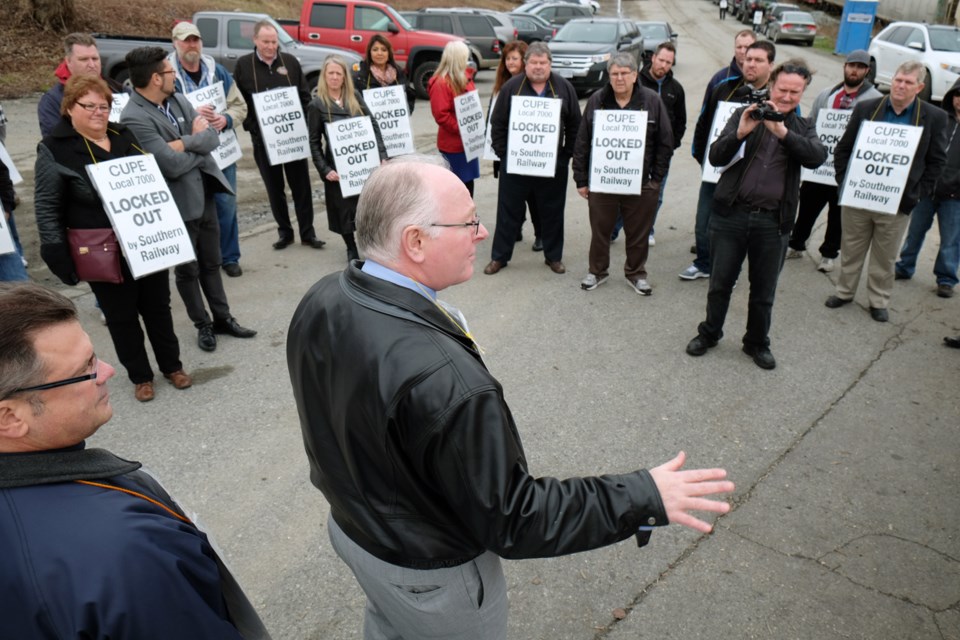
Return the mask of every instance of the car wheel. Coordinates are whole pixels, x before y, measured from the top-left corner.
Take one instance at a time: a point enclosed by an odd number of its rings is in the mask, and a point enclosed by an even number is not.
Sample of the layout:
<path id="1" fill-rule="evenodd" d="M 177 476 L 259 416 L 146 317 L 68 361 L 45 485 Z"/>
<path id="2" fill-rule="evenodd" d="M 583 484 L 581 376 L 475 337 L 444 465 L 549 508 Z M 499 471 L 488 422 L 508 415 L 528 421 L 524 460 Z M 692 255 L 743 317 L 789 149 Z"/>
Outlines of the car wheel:
<path id="1" fill-rule="evenodd" d="M 931 102 L 932 92 L 932 79 L 929 70 L 926 70 L 925 74 L 924 83 L 924 87 L 919 94 L 919 98 L 927 102 Z"/>
<path id="2" fill-rule="evenodd" d="M 430 79 L 437 69 L 439 65 L 438 61 L 431 60 L 421 63 L 414 71 L 412 81 L 418 98 L 426 100 L 429 100 L 428 84 Z"/>

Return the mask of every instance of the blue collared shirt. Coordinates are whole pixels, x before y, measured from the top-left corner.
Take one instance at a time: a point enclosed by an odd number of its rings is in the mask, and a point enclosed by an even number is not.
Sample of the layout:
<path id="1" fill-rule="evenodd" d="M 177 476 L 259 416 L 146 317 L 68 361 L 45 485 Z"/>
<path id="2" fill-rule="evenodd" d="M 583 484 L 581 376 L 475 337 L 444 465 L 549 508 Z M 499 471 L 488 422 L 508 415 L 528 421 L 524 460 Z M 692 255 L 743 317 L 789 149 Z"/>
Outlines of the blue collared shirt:
<path id="1" fill-rule="evenodd" d="M 882 121 L 895 124 L 914 125 L 914 113 L 916 109 L 917 100 L 915 98 L 906 109 L 899 115 L 894 111 L 892 102 L 888 99 L 882 114 Z"/>
<path id="2" fill-rule="evenodd" d="M 361 270 L 365 273 L 372 276 L 411 290 L 423 295 L 429 299 L 436 301 L 437 295 L 436 291 L 390 268 L 368 259 L 363 264 Z"/>

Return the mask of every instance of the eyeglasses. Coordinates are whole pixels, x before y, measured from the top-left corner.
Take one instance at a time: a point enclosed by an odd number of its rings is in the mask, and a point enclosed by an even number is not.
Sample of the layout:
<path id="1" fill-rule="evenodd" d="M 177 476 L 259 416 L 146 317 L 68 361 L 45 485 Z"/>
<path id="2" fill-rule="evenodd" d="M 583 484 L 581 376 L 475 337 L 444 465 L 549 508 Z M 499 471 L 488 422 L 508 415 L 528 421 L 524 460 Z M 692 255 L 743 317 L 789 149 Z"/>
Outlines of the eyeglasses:
<path id="1" fill-rule="evenodd" d="M 166 71 L 155 72 L 160 75 L 174 74 L 177 72 L 174 70 L 164 70 Z"/>
<path id="2" fill-rule="evenodd" d="M 77 102 L 76 104 L 88 112 L 93 113 L 93 112 L 108 113 L 111 111 L 111 106 L 107 105 L 99 105 L 91 103 L 83 103 Z"/>
<path id="3" fill-rule="evenodd" d="M 88 374 L 33 386 L 15 389 L 12 393 L 17 393 L 46 390 L 90 380 L 96 380 L 98 375 L 99 363 L 98 357 L 94 356 L 93 361 L 93 372 Z"/>
<path id="4" fill-rule="evenodd" d="M 459 223 L 433 223 L 428 226 L 435 227 L 474 227 L 474 234 L 475 236 L 479 234 L 479 227 L 481 223 L 479 217 L 480 216 L 476 216 L 473 221 L 469 222 Z"/>

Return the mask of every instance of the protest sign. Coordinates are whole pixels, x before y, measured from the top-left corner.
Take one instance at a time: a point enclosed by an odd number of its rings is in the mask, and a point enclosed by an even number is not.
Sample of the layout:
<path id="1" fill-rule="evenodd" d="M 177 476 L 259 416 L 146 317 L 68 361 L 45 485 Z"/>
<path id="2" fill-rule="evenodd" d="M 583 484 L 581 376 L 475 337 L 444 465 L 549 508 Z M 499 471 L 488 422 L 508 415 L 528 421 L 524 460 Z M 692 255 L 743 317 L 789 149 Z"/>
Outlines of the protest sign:
<path id="1" fill-rule="evenodd" d="M 729 165 L 722 167 L 716 167 L 711 164 L 709 160 L 709 154 L 711 146 L 721 134 L 729 119 L 734 112 L 741 107 L 746 106 L 740 103 L 722 101 L 718 102 L 708 140 L 707 147 L 704 154 L 704 160 L 702 174 L 702 181 L 716 184 L 723 172 Z"/>
<path id="2" fill-rule="evenodd" d="M 207 105 L 211 106 L 219 116 L 226 112 L 227 104 L 222 80 L 216 83 L 185 94 L 184 95 L 195 109 Z M 217 165 L 221 170 L 234 164 L 243 156 L 239 140 L 234 129 L 225 129 L 219 132 L 220 145 L 212 153 Z"/>
<path id="3" fill-rule="evenodd" d="M 359 194 L 366 179 L 380 163 L 377 141 L 371 118 L 368 115 L 340 120 L 326 124 L 327 137 L 331 148 L 342 194 L 345 198 Z"/>
<path id="4" fill-rule="evenodd" d="M 308 133 L 303 111 L 296 87 L 281 87 L 252 95 L 258 124 L 270 164 L 274 166 L 311 157 Z"/>
<path id="5" fill-rule="evenodd" d="M 553 98 L 544 98 L 525 96 L 513 96 L 511 103 L 507 147 L 506 170 L 512 174 L 547 177 L 553 177 L 555 173 L 560 135 L 560 123 L 562 100 Z"/>
<path id="6" fill-rule="evenodd" d="M 12 184 L 16 185 L 22 183 L 23 181 L 22 175 L 18 172 L 11 158 L 4 145 L 0 142 L 0 161 L 8 167 Z"/>
<path id="7" fill-rule="evenodd" d="M 0 255 L 12 253 L 16 252 L 16 248 L 11 233 L 4 209 L 0 205 Z"/>
<path id="8" fill-rule="evenodd" d="M 589 186 L 591 192 L 634 195 L 639 195 L 642 189 L 644 174 L 643 168 L 648 113 L 644 111 L 624 110 L 596 110 L 594 115 Z"/>
<path id="9" fill-rule="evenodd" d="M 109 117 L 109 121 L 112 122 L 119 123 L 122 111 L 126 106 L 130 98 L 129 94 L 121 92 L 113 93 L 113 99 L 111 105 L 111 109 Z"/>
<path id="10" fill-rule="evenodd" d="M 86 169 L 102 201 L 131 272 L 135 279 L 178 265 L 194 261 L 195 254 L 181 216 L 153 155 L 148 154 L 121 158 L 87 165 Z"/>
<path id="11" fill-rule="evenodd" d="M 464 147 L 465 157 L 468 162 L 479 158 L 483 149 L 485 133 L 482 107 L 477 90 L 473 90 L 454 97 L 454 105 L 461 138 Z"/>
<path id="12" fill-rule="evenodd" d="M 363 90 L 363 98 L 375 121 L 380 130 L 382 139 L 386 149 L 387 155 L 391 158 L 415 152 L 414 139 L 411 126 L 405 89 L 401 84 L 386 87 Z"/>
<path id="13" fill-rule="evenodd" d="M 496 96 L 492 96 L 488 112 L 485 132 L 483 153 L 481 158 L 485 160 L 499 161 L 500 160 L 496 153 L 492 148 L 491 125 L 490 119 L 491 120 L 496 102 Z"/>
<path id="14" fill-rule="evenodd" d="M 922 127 L 868 121 L 864 121 L 860 126 L 841 189 L 840 204 L 887 214 L 896 214 L 908 180 L 910 168 L 922 133 Z"/>
<path id="15" fill-rule="evenodd" d="M 821 166 L 815 169 L 801 168 L 801 181 L 818 183 L 833 186 L 837 186 L 834 167 L 834 152 L 836 145 L 843 135 L 852 112 L 848 110 L 821 109 L 818 114 L 816 125 L 817 135 L 828 152 L 827 159 Z"/>

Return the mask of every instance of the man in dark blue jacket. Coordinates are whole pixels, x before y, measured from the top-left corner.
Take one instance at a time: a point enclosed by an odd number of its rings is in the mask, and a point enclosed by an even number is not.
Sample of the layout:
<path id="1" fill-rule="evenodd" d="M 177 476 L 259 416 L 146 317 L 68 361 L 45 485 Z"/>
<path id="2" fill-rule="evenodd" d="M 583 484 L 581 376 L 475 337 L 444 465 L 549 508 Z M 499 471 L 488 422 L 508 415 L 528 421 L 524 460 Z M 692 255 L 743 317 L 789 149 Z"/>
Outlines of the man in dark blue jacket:
<path id="1" fill-rule="evenodd" d="M 270 638 L 265 627 L 208 540 L 154 478 L 140 469 L 140 463 L 123 460 L 102 449 L 85 449 L 85 440 L 113 416 L 106 381 L 114 375 L 114 367 L 99 360 L 79 321 L 72 301 L 33 283 L 0 283 L 0 412 L 0 587 L 4 599 L 0 625 L 0 638 L 20 639 L 101 638 L 134 638 L 141 640 L 178 638 L 233 639 Z"/>

